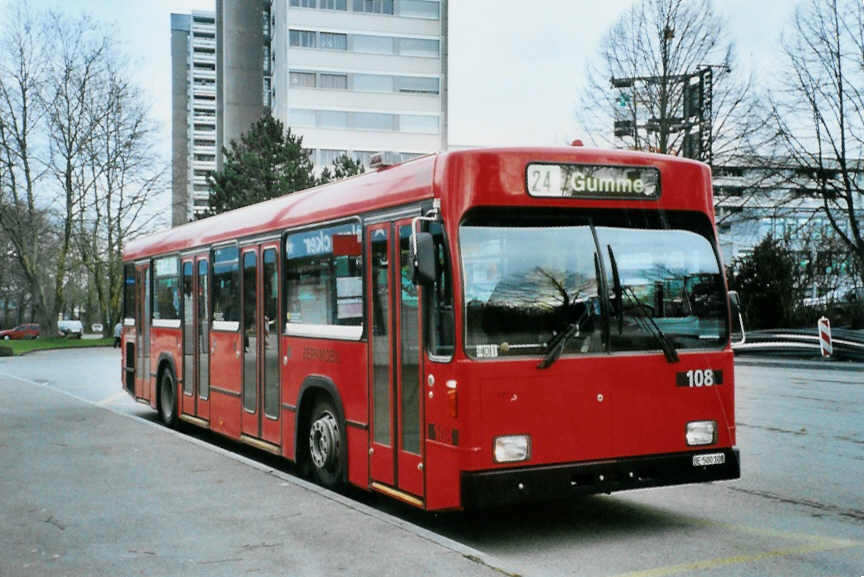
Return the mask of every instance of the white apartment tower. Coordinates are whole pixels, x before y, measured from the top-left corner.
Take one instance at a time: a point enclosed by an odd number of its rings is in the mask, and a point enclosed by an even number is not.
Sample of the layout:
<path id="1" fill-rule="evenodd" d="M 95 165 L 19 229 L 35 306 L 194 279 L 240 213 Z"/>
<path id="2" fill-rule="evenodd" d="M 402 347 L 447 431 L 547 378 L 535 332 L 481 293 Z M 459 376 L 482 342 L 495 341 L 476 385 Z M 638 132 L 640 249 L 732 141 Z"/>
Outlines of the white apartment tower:
<path id="1" fill-rule="evenodd" d="M 209 189 L 206 178 L 208 172 L 216 170 L 216 29 L 215 14 L 211 12 L 196 11 L 189 14 L 171 14 L 172 60 L 172 227 L 193 220 L 206 213 L 209 199 Z"/>
<path id="2" fill-rule="evenodd" d="M 368 167 L 372 153 L 389 151 L 402 160 L 446 148 L 447 24 L 446 0 L 283 0 L 239 2 L 235 0 L 217 0 L 217 34 L 220 40 L 220 57 L 234 64 L 231 71 L 226 63 L 219 80 L 220 101 L 224 104 L 219 140 L 226 144 L 248 128 L 250 104 L 260 103 L 262 113 L 268 105 L 275 117 L 303 137 L 303 147 L 310 151 L 315 166 L 320 169 L 342 154 L 353 156 Z M 245 122 L 229 122 L 229 118 L 245 118 Z"/>

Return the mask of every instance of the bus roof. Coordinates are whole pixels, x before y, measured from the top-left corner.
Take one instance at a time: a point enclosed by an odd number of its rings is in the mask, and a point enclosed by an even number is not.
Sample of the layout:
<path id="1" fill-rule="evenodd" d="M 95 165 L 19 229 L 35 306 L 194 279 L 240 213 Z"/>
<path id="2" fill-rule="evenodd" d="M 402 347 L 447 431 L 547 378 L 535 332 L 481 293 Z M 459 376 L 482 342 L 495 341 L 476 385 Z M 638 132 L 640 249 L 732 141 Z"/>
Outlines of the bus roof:
<path id="1" fill-rule="evenodd" d="M 128 243 L 123 260 L 130 261 L 162 254 L 169 254 L 309 224 L 338 219 L 429 199 L 438 191 L 447 189 L 454 196 L 446 213 L 459 214 L 471 205 L 490 204 L 514 205 L 526 203 L 525 189 L 526 167 L 532 162 L 640 166 L 650 166 L 658 169 L 664 184 L 662 205 L 640 201 L 579 200 L 579 207 L 599 207 L 689 209 L 711 212 L 710 169 L 702 163 L 670 156 L 640 152 L 572 147 L 524 148 L 482 148 L 451 151 L 428 155 L 404 163 L 337 182 L 301 191 L 155 233 Z M 542 204 L 573 206 L 573 199 L 531 199 Z M 684 178 L 665 179 L 671 170 Z M 707 194 L 693 193 L 707 188 Z"/>

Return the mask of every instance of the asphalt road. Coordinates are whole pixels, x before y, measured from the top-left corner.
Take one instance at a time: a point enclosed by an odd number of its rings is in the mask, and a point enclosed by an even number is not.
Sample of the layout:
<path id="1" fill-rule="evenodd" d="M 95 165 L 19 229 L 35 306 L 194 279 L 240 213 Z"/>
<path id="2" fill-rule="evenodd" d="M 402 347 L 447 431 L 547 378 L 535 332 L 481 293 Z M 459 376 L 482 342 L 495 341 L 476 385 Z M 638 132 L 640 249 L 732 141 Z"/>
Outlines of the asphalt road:
<path id="1" fill-rule="evenodd" d="M 738 443 L 742 453 L 742 479 L 730 482 L 654 489 L 585 498 L 569 502 L 477 512 L 433 515 L 415 511 L 386 499 L 356 491 L 348 494 L 360 507 L 371 506 L 378 515 L 395 518 L 405 532 L 429 530 L 488 556 L 491 565 L 508 574 L 652 577 L 668 575 L 753 576 L 773 575 L 864 576 L 864 423 L 864 371 L 740 365 L 736 367 Z M 153 412 L 119 392 L 119 351 L 93 350 L 36 353 L 22 358 L 0 359 L 0 380 L 13 375 L 63 391 L 87 402 L 156 420 Z M 217 444 L 291 473 L 291 469 L 268 456 L 205 434 L 196 436 L 211 444 Z M 196 531 L 203 541 L 214 531 L 206 520 Z M 3 558 L 0 554 L 0 576 L 6 577 Z M 245 476 L 260 473 L 247 466 Z"/>

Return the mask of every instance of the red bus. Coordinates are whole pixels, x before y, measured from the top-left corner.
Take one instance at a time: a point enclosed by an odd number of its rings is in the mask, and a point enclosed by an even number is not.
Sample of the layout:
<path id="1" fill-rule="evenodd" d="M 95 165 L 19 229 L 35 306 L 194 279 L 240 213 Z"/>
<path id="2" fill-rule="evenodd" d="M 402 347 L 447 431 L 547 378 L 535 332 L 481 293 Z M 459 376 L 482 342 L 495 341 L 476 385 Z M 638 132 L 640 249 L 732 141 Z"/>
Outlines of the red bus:
<path id="1" fill-rule="evenodd" d="M 451 150 L 170 229 L 131 243 L 125 254 L 125 325 L 123 341 L 123 386 L 134 398 L 155 408 L 168 425 L 186 421 L 297 462 L 300 469 L 328 488 L 348 484 L 377 491 L 430 511 L 740 477 L 739 456 L 735 444 L 733 355 L 730 346 L 730 305 L 716 240 L 709 167 L 697 162 L 653 154 L 571 148 Z"/>

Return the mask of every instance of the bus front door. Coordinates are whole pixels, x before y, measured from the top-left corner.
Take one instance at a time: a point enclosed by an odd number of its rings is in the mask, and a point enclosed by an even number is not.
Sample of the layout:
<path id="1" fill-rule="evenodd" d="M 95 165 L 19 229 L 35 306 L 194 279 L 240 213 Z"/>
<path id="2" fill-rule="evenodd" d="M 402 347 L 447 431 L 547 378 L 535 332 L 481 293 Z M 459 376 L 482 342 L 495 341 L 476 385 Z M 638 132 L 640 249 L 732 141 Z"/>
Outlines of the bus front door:
<path id="1" fill-rule="evenodd" d="M 367 250 L 370 260 L 368 316 L 371 320 L 369 335 L 371 398 L 371 427 L 370 476 L 374 486 L 386 492 L 388 488 L 420 497 L 424 495 L 422 440 L 422 397 L 420 389 L 420 331 L 417 287 L 412 284 L 412 269 L 409 252 L 411 224 L 409 219 L 394 224 L 372 225 L 367 228 Z"/>

